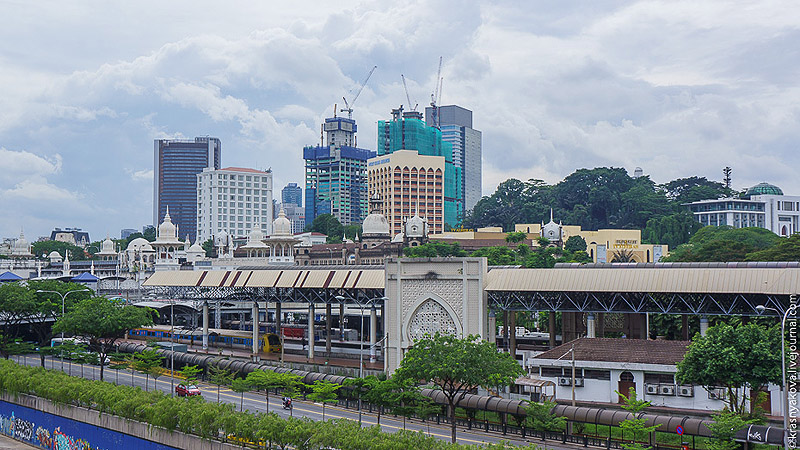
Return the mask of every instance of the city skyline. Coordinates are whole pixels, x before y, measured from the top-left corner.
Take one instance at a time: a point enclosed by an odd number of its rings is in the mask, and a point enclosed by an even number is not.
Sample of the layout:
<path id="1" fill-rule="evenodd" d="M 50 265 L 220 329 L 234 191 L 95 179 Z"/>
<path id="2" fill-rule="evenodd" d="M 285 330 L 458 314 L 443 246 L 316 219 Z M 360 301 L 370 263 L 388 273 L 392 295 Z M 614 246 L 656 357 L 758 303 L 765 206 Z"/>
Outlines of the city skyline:
<path id="1" fill-rule="evenodd" d="M 212 135 L 226 144 L 222 165 L 273 170 L 276 186 L 303 182 L 302 147 L 319 143 L 319 124 L 349 100 L 373 64 L 379 66 L 353 108 L 360 127 L 357 147 L 376 150 L 376 125 L 390 109 L 408 103 L 399 74 L 405 74 L 411 100 L 423 109 L 433 90 L 439 55 L 444 57 L 442 105 L 455 104 L 470 109 L 483 136 L 483 195 L 489 195 L 505 178 L 540 178 L 552 184 L 580 167 L 640 167 L 658 183 L 693 175 L 722 180 L 722 167 L 733 167 L 733 188 L 740 189 L 765 181 L 779 186 L 789 195 L 800 192 L 800 182 L 793 174 L 800 157 L 793 148 L 800 132 L 796 114 L 794 39 L 798 33 L 798 10 L 788 1 L 732 6 L 727 2 L 682 3 L 649 1 L 606 4 L 427 2 L 396 4 L 358 2 L 327 5 L 300 2 L 290 5 L 169 3 L 106 4 L 74 3 L 3 4 L 2 9 L 13 20 L 1 32 L 0 56 L 4 64 L 0 136 L 0 204 L 8 213 L 0 221 L 0 237 L 17 237 L 21 228 L 32 241 L 58 227 L 80 227 L 94 236 L 117 235 L 122 228 L 139 228 L 152 220 L 152 140 Z"/>

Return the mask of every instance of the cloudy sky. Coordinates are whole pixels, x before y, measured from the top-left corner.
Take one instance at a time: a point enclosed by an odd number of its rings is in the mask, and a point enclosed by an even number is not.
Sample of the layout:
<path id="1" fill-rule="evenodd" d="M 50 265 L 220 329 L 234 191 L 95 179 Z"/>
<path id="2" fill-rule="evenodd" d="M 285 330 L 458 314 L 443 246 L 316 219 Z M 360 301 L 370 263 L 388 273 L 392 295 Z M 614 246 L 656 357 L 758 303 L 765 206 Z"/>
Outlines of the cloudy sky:
<path id="1" fill-rule="evenodd" d="M 399 75 L 405 74 L 413 101 L 425 105 L 431 98 L 439 56 L 444 56 L 442 104 L 458 104 L 474 111 L 474 127 L 483 131 L 484 195 L 506 178 L 538 178 L 553 183 L 581 167 L 642 167 L 657 183 L 694 175 L 720 180 L 722 167 L 730 165 L 737 190 L 764 180 L 781 186 L 787 194 L 800 194 L 798 143 L 800 139 L 800 9 L 794 1 L 525 1 L 281 2 L 249 1 L 44 1 L 0 0 L 0 12 L 5 19 L 0 39 L 0 237 L 17 236 L 23 227 L 29 240 L 47 234 L 55 227 L 81 227 L 95 240 L 152 222 L 153 139 L 212 135 L 222 139 L 222 165 L 273 169 L 275 194 L 289 182 L 303 183 L 301 147 L 319 142 L 319 123 L 357 87 L 373 65 L 379 66 L 353 109 L 359 125 L 359 147 L 376 148 L 376 121 L 389 117 L 390 109 L 407 102 Z"/>

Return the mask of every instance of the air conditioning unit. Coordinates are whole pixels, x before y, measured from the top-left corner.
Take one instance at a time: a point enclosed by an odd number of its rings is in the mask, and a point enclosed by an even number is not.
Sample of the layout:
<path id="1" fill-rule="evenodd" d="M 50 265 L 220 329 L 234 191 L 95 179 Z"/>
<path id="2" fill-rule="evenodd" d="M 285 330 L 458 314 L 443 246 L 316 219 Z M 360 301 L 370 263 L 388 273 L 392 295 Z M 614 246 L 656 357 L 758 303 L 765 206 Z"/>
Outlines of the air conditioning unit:
<path id="1" fill-rule="evenodd" d="M 559 376 L 558 381 L 559 386 L 571 386 L 571 378 L 569 377 L 560 377 Z"/>
<path id="2" fill-rule="evenodd" d="M 658 385 L 656 384 L 646 384 L 646 393 L 652 395 L 658 395 Z"/>
<path id="3" fill-rule="evenodd" d="M 676 391 L 676 389 L 675 385 L 659 385 L 659 394 L 661 395 L 674 396 Z"/>
<path id="4" fill-rule="evenodd" d="M 576 387 L 580 387 L 584 386 L 584 379 L 582 378 L 576 378 L 575 381 L 575 385 Z"/>
<path id="5" fill-rule="evenodd" d="M 679 386 L 678 390 L 678 394 L 679 396 L 688 397 L 694 397 L 693 386 Z"/>
<path id="6" fill-rule="evenodd" d="M 708 394 L 708 398 L 710 399 L 719 400 L 723 400 L 723 402 L 726 398 L 726 393 L 724 388 L 709 388 Z"/>

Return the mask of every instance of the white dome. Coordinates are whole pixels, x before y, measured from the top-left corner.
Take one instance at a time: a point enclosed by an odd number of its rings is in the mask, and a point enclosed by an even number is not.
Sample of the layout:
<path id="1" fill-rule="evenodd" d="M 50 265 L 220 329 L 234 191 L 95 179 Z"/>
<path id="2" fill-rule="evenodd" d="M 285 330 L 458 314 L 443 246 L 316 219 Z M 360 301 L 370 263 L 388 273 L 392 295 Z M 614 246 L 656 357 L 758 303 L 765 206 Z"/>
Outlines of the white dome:
<path id="1" fill-rule="evenodd" d="M 417 238 L 424 237 L 426 230 L 427 225 L 425 220 L 421 218 L 415 214 L 406 224 L 405 231 L 405 235 L 411 238 Z"/>
<path id="2" fill-rule="evenodd" d="M 47 257 L 50 259 L 56 259 L 61 260 L 62 258 L 62 257 L 59 252 L 55 251 L 50 252 L 50 253 Z"/>
<path id="3" fill-rule="evenodd" d="M 404 233 L 398 233 L 392 238 L 391 242 L 394 243 L 402 243 L 404 239 Z"/>
<path id="4" fill-rule="evenodd" d="M 192 253 L 205 253 L 205 250 L 202 248 L 203 247 L 196 242 L 187 250 Z"/>
<path id="5" fill-rule="evenodd" d="M 143 238 L 136 238 L 130 242 L 126 250 L 129 251 L 154 251 L 149 241 Z"/>
<path id="6" fill-rule="evenodd" d="M 177 240 L 177 231 L 176 226 L 172 223 L 171 218 L 169 213 L 169 209 L 167 206 L 167 211 L 163 222 L 159 225 L 158 230 L 158 241 Z"/>
<path id="7" fill-rule="evenodd" d="M 283 208 L 281 207 L 278 218 L 273 221 L 273 232 L 272 236 L 292 236 L 292 225 L 290 221 L 286 218 L 285 213 Z"/>
<path id="8" fill-rule="evenodd" d="M 378 213 L 370 213 L 365 219 L 362 225 L 362 235 L 373 236 L 388 236 L 390 233 L 390 227 L 386 217 Z"/>

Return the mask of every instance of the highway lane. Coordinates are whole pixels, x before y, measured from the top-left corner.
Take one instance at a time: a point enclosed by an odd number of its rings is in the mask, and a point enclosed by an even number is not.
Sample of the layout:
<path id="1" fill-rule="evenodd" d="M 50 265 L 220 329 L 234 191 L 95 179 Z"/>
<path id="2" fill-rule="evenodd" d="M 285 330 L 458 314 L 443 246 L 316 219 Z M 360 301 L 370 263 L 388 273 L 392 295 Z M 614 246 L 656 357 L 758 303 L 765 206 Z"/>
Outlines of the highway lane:
<path id="1" fill-rule="evenodd" d="M 176 378 L 172 384 L 169 376 L 161 376 L 155 380 L 140 373 L 127 370 L 113 370 L 106 367 L 104 371 L 105 382 L 137 386 L 145 390 L 145 383 L 148 390 L 157 389 L 168 393 L 181 381 Z M 323 411 L 321 404 L 295 399 L 292 411 L 284 410 L 281 405 L 281 396 L 270 394 L 269 411 L 283 417 L 307 417 L 313 420 L 322 420 Z M 459 428 L 457 435 L 458 442 L 464 444 L 483 444 L 507 441 L 519 445 L 526 445 L 532 442 L 542 445 L 541 441 L 524 441 L 517 437 L 507 436 L 497 433 L 486 433 L 480 430 L 468 430 Z M 419 431 L 444 440 L 450 440 L 450 431 L 449 427 L 427 422 L 406 419 L 405 430 Z M 63 361 L 64 372 L 90 379 L 99 380 L 99 366 L 74 364 L 70 361 Z M 244 394 L 243 408 L 252 412 L 266 412 L 266 401 L 263 393 L 249 392 Z M 329 405 L 325 409 L 325 420 L 340 418 L 358 421 L 358 411 Z M 404 428 L 403 419 L 398 417 L 382 415 L 380 426 L 384 432 L 395 432 Z M 241 395 L 224 387 L 218 390 L 220 401 L 233 404 L 238 411 L 241 407 Z M 207 402 L 217 401 L 217 386 L 209 383 L 199 382 L 198 386 Z M 39 355 L 14 357 L 15 362 L 32 366 L 40 366 Z M 377 415 L 362 410 L 362 426 L 377 425 Z M 61 369 L 61 359 L 46 357 L 45 368 L 57 370 Z M 568 446 L 551 446 L 548 441 L 548 448 L 566 449 L 575 448 Z"/>

